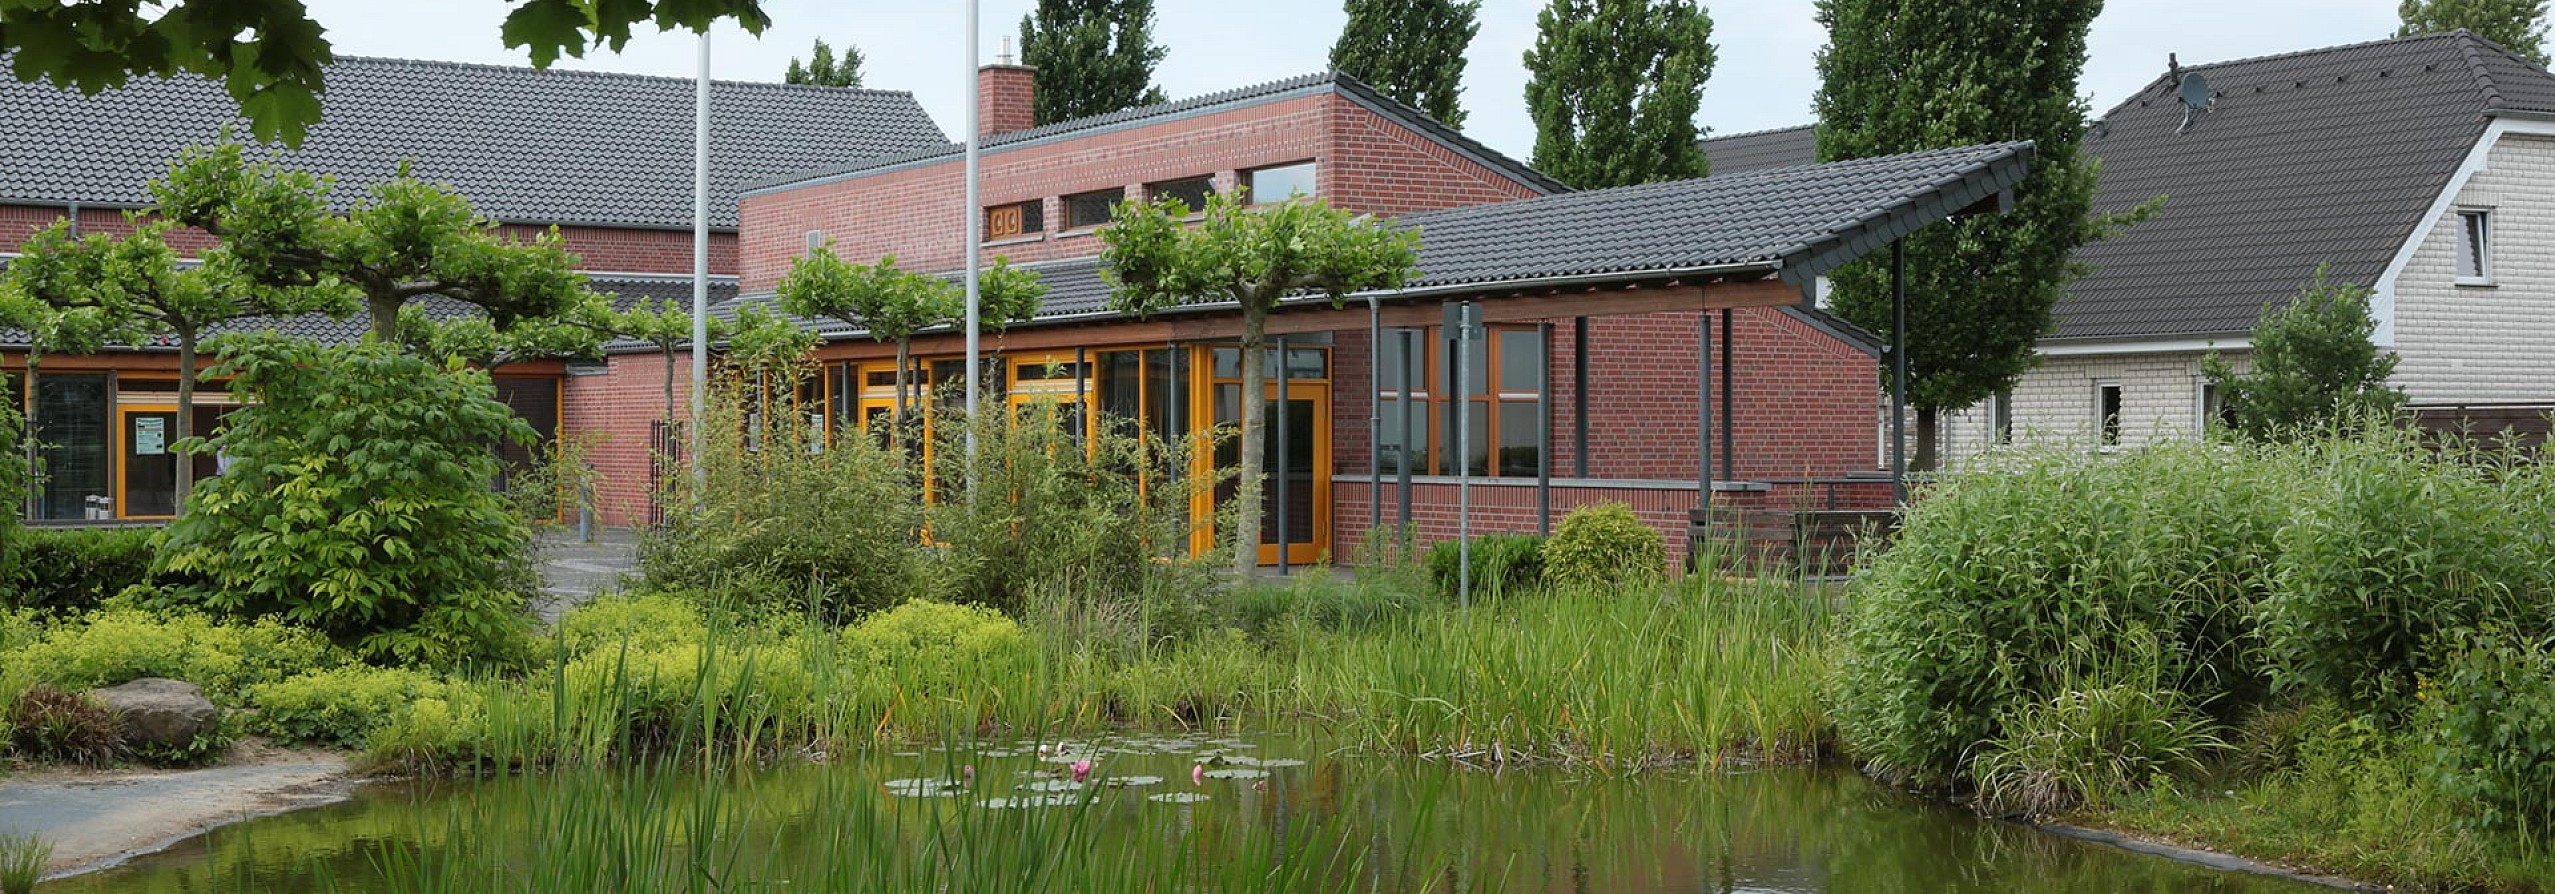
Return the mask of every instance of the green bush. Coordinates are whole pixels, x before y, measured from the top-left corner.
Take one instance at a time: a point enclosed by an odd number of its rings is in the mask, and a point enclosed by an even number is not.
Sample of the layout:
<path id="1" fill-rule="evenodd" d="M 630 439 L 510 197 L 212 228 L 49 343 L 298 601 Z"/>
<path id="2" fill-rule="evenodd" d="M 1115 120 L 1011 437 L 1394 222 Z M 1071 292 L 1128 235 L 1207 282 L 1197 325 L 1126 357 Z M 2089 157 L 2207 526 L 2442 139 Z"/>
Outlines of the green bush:
<path id="1" fill-rule="evenodd" d="M 421 699 L 442 697 L 448 688 L 433 676 L 407 669 L 350 666 L 309 671 L 286 679 L 253 685 L 246 690 L 246 702 L 257 710 L 251 728 L 278 741 L 359 748 L 365 746 L 373 732 L 390 722 L 403 709 Z"/>
<path id="2" fill-rule="evenodd" d="M 531 531 L 492 487 L 504 471 L 492 443 L 532 440 L 532 429 L 499 400 L 485 372 L 440 367 L 381 343 L 329 348 L 292 338 L 231 336 L 222 342 L 223 361 L 211 374 L 231 378 L 233 393 L 248 399 L 211 443 L 232 461 L 226 473 L 199 484 L 186 512 L 169 525 L 155 571 L 189 581 L 165 590 L 164 600 L 241 618 L 276 615 L 325 632 L 370 658 L 435 664 L 519 658 L 528 627 L 527 596 L 537 585 L 530 561 Z"/>
<path id="3" fill-rule="evenodd" d="M 1976 469 L 1948 475 L 1909 510 L 1894 546 L 1874 559 L 1862 578 L 1833 709 L 1849 745 L 1882 777 L 1935 786 L 1959 781 L 1980 749 L 2009 738 L 2006 723 L 2033 715 L 2066 693 L 2136 681 L 2179 704 L 2226 718 L 2262 697 L 2267 678 L 2251 638 L 2250 615 L 2270 587 L 2278 530 L 2295 503 L 2292 466 L 2257 449 L 2177 442 L 2113 458 L 2061 448 L 2016 453 Z"/>
<path id="4" fill-rule="evenodd" d="M 127 607 L 110 607 L 46 629 L 28 644 L 0 655 L 0 671 L 73 689 L 88 689 L 115 685 L 144 677 L 163 677 L 195 683 L 218 702 L 232 704 L 250 686 L 348 662 L 348 656 L 315 632 L 267 618 L 248 623 L 223 623 L 193 612 L 156 613 Z"/>
<path id="5" fill-rule="evenodd" d="M 1553 586 L 1605 591 L 1647 586 L 1658 582 L 1666 571 L 1666 557 L 1660 534 L 1638 518 L 1627 504 L 1597 503 L 1574 509 L 1556 526 L 1553 536 L 1543 546 L 1543 575 Z"/>
<path id="6" fill-rule="evenodd" d="M 2261 608 L 2262 638 L 2283 683 L 2335 699 L 2348 708 L 2396 713 L 2411 708 L 2418 681 L 2437 672 L 2444 659 L 2440 639 L 2455 632 L 2493 625 L 2521 636 L 2555 633 L 2548 614 L 2555 606 L 2555 541 L 2546 534 L 2555 521 L 2555 473 L 2456 451 L 2437 457 L 2403 434 L 2375 433 L 2304 449 L 2300 458 L 2311 465 L 2304 501 L 2281 536 L 2275 564 L 2279 586 Z"/>
<path id="7" fill-rule="evenodd" d="M 1235 621 L 1244 632 L 1272 640 L 1290 622 L 1300 620 L 1332 632 L 1353 632 L 1369 629 L 1393 619 L 1407 616 L 1435 603 L 1428 592 L 1409 581 L 1363 569 L 1352 575 L 1334 575 L 1323 569 L 1309 569 L 1285 583 L 1262 581 L 1241 585 L 1232 596 Z"/>
<path id="8" fill-rule="evenodd" d="M 2046 701 L 2025 705 L 2000 719 L 2001 734 L 1976 757 L 1971 770 L 1982 803 L 1998 811 L 2031 815 L 2053 814 L 2087 803 L 2099 805 L 2161 777 L 2188 776 L 2200 770 L 2205 756 L 2224 747 L 2205 720 L 2189 711 L 2181 695 L 2132 684 L 2116 684 L 2061 692 Z"/>
<path id="9" fill-rule="evenodd" d="M 1530 591 L 1543 583 L 1545 538 L 1522 534 L 1485 534 L 1472 541 L 1470 578 L 1473 597 L 1497 598 L 1512 591 Z M 1461 564 L 1460 542 L 1451 540 L 1434 544 L 1427 554 L 1426 561 L 1433 589 L 1444 599 L 1453 600 L 1458 587 L 1458 571 Z"/>
<path id="10" fill-rule="evenodd" d="M 797 650 L 783 646 L 699 639 L 642 652 L 635 649 L 603 648 L 572 660 L 560 671 L 564 697 L 572 703 L 606 707 L 618 715 L 618 728 L 610 732 L 639 754 L 696 740 L 714 725 L 735 736 L 737 727 L 768 729 L 785 720 L 776 712 L 815 709 L 815 681 Z"/>
<path id="11" fill-rule="evenodd" d="M 17 566 L 7 589 L 6 605 L 24 608 L 84 610 L 147 579 L 153 558 L 152 541 L 156 531 L 139 528 L 37 529 L 25 532 Z"/>
<path id="12" fill-rule="evenodd" d="M 1034 645 L 1019 624 L 992 609 L 918 600 L 874 615 L 842 631 L 841 640 L 849 659 L 888 675 L 897 688 L 911 695 L 946 693 L 973 682 L 1025 678 L 1037 661 Z"/>
<path id="13" fill-rule="evenodd" d="M 2520 645 L 2487 634 L 2460 638 L 2463 650 L 2422 695 L 2450 790 L 2479 802 L 2485 808 L 2473 818 L 2478 826 L 2539 836 L 2555 826 L 2555 652 L 2545 640 Z"/>
<path id="14" fill-rule="evenodd" d="M 638 652 L 699 640 L 708 624 L 708 616 L 699 604 L 684 596 L 660 592 L 604 596 L 566 612 L 553 629 L 567 655 L 575 656 L 618 647 L 625 643 Z"/>
<path id="15" fill-rule="evenodd" d="M 104 766 L 115 762 L 126 753 L 120 723 L 105 707 L 85 693 L 41 683 L 21 691 L 5 712 L 12 732 L 10 744 L 20 754 L 37 759 L 69 762 L 92 766 Z"/>

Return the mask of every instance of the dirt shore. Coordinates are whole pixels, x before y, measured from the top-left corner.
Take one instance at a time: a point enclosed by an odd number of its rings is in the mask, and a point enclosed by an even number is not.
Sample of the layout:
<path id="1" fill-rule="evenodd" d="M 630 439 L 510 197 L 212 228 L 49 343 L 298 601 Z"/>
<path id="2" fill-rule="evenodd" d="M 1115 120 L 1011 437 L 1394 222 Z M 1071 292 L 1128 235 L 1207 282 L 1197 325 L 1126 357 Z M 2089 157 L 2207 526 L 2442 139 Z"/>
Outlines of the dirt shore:
<path id="1" fill-rule="evenodd" d="M 98 771 L 50 768 L 14 775 L 0 783 L 0 831 L 36 833 L 54 845 L 48 874 L 55 877 L 107 868 L 132 857 L 157 851 L 216 827 L 256 817 L 346 800 L 357 781 L 344 755 L 332 752 L 284 749 L 247 742 L 216 766 L 189 770 L 118 769 Z"/>

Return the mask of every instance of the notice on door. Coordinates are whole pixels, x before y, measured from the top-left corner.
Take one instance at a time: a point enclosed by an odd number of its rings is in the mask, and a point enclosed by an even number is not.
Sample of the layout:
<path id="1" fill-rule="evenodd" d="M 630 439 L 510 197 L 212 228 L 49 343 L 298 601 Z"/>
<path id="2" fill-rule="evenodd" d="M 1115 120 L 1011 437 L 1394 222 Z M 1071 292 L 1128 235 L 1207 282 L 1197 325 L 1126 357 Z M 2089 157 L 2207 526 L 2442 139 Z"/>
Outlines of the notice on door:
<path id="1" fill-rule="evenodd" d="M 166 428 L 167 420 L 159 417 L 140 417 L 134 419 L 133 444 L 133 454 L 137 456 L 158 456 L 166 453 Z"/>

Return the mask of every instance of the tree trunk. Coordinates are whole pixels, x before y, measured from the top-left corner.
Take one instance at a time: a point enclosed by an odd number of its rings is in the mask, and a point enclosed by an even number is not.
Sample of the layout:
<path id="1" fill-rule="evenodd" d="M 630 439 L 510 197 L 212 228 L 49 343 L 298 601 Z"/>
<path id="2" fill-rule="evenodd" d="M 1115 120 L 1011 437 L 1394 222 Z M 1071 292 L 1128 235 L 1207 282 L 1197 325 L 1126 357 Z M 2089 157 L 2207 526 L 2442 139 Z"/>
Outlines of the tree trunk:
<path id="1" fill-rule="evenodd" d="M 1936 470 L 1940 460 L 1938 446 L 1939 409 L 1921 406 L 1916 409 L 1916 440 L 1914 455 L 1910 461 L 1910 472 L 1931 472 Z"/>
<path id="2" fill-rule="evenodd" d="M 191 436 L 195 389 L 198 375 L 196 333 L 182 331 L 178 336 L 178 381 L 176 403 L 176 416 L 173 426 L 174 443 L 183 443 Z M 194 481 L 192 453 L 173 450 L 176 465 L 174 490 L 176 514 L 184 514 Z"/>
<path id="3" fill-rule="evenodd" d="M 1247 579 L 1257 569 L 1262 509 L 1261 501 L 1264 448 L 1259 433 L 1261 417 L 1265 412 L 1264 375 L 1265 309 L 1254 309 L 1246 302 L 1240 351 L 1242 372 L 1239 437 L 1239 467 L 1235 500 L 1234 567 L 1238 574 Z"/>
<path id="4" fill-rule="evenodd" d="M 677 418 L 676 393 L 674 378 L 677 366 L 677 351 L 669 344 L 662 352 L 664 360 L 663 397 L 665 406 L 663 420 L 670 430 Z"/>
<path id="5" fill-rule="evenodd" d="M 25 456 L 26 518 L 41 518 L 45 486 L 42 466 L 39 418 L 41 403 L 39 383 L 42 352 L 35 344 L 35 334 L 30 330 L 30 346 L 27 353 L 26 393 L 22 434 L 22 445 Z"/>
<path id="6" fill-rule="evenodd" d="M 366 301 L 371 324 L 371 335 L 376 340 L 395 349 L 399 346 L 398 329 L 399 312 L 404 302 L 396 296 L 367 296 Z"/>
<path id="7" fill-rule="evenodd" d="M 895 381 L 895 404 L 891 426 L 892 442 L 902 449 L 906 443 L 906 434 L 905 430 L 908 407 L 909 340 L 900 338 L 897 342 Z"/>

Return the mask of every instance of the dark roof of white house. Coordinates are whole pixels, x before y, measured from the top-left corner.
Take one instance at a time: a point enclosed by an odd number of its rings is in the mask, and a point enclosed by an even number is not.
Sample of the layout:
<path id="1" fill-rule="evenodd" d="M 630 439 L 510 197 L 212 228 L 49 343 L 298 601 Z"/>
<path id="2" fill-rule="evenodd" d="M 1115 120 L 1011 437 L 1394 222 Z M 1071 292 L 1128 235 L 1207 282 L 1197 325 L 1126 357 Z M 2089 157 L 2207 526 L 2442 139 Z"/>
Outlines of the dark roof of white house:
<path id="1" fill-rule="evenodd" d="M 693 220 L 694 83 L 691 79 L 348 56 L 325 68 L 323 115 L 300 148 L 279 153 L 284 163 L 336 178 L 339 201 L 351 199 L 410 159 L 418 176 L 453 185 L 483 214 L 505 222 L 688 230 Z M 146 182 L 163 175 L 182 148 L 212 140 L 225 127 L 248 133 L 232 99 L 217 82 L 188 76 L 164 80 L 143 77 L 93 96 L 0 77 L 0 204 L 139 206 L 149 203 Z M 945 138 L 908 92 L 720 81 L 712 89 L 710 225 L 733 231 L 741 185 L 796 171 L 943 144 Z"/>
<path id="2" fill-rule="evenodd" d="M 1421 300 L 1432 295 L 1457 296 L 1469 289 L 1526 288 L 1562 280 L 1589 286 L 1713 278 L 1778 279 L 1798 286 L 1930 223 L 1993 201 L 2028 175 L 2034 150 L 2030 143 L 2002 143 L 1516 200 L 1403 216 L 1394 225 L 1420 230 L 1418 272 L 1403 289 L 1383 293 L 1384 300 Z M 1090 321 L 1115 317 L 1106 305 L 1110 291 L 1097 258 L 1030 264 L 1049 289 L 1036 322 Z M 838 321 L 799 321 L 827 338 L 855 338 L 863 333 Z M 744 304 L 774 304 L 771 292 L 743 297 L 718 311 L 731 317 Z M 1204 295 L 1186 310 L 1231 310 L 1230 302 Z"/>
<path id="3" fill-rule="evenodd" d="M 1565 192 L 1569 187 L 1521 162 L 1504 155 L 1347 74 L 1328 71 L 1075 119 L 985 137 L 979 151 L 987 155 L 1120 129 L 1146 125 L 1326 92 L 1342 95 L 1441 144 L 1467 158 L 1546 193 Z M 892 155 L 831 163 L 748 184 L 746 193 L 866 176 L 912 166 L 941 163 L 964 153 L 964 143 L 943 142 Z"/>
<path id="4" fill-rule="evenodd" d="M 1728 174 L 1810 163 L 1817 158 L 1815 127 L 1810 124 L 1792 127 L 1713 137 L 1700 142 L 1709 164 L 1709 172 L 1714 175 Z"/>

